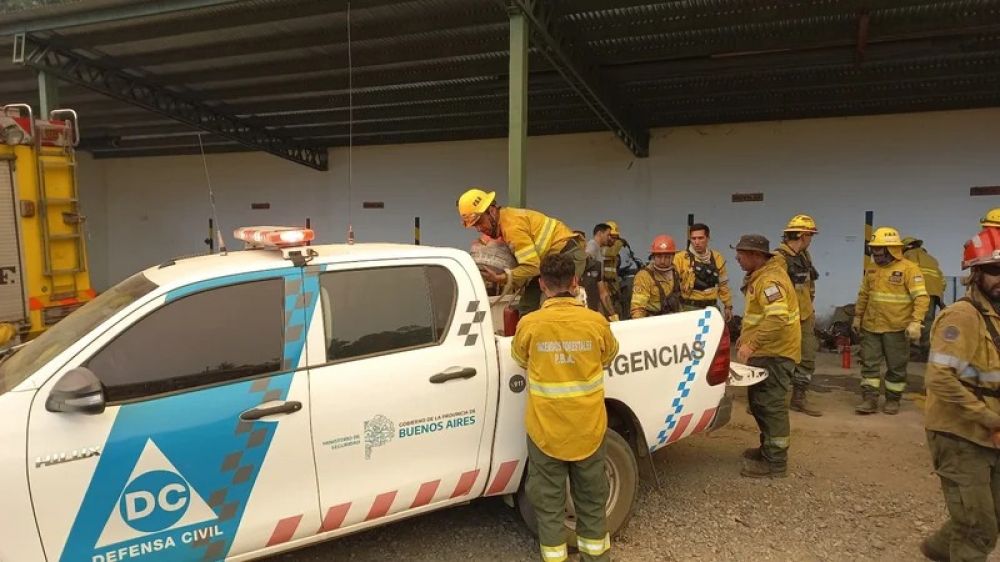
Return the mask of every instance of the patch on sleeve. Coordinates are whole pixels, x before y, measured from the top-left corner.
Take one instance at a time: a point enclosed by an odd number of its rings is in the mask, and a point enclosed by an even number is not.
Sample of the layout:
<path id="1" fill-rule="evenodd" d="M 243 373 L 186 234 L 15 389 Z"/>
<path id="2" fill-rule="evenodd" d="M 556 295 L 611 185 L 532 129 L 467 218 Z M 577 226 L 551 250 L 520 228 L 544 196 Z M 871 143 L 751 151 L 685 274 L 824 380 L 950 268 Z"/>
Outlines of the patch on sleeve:
<path id="1" fill-rule="evenodd" d="M 952 342 L 957 341 L 960 336 L 960 331 L 958 327 L 954 325 L 947 325 L 942 331 L 942 337 L 945 341 Z"/>
<path id="2" fill-rule="evenodd" d="M 917 275 L 913 277 L 913 283 L 924 283 L 924 279 L 922 275 Z"/>
<path id="3" fill-rule="evenodd" d="M 771 285 L 764 289 L 763 293 L 768 303 L 772 303 L 782 298 L 782 294 L 780 288 L 776 285 Z"/>

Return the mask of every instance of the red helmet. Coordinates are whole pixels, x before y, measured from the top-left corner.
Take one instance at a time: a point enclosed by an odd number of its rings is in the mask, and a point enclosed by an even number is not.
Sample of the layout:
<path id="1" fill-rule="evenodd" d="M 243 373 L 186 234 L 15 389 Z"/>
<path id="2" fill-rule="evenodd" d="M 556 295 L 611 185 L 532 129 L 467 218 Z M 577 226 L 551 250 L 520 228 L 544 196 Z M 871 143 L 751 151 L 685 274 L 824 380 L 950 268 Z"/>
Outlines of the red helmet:
<path id="1" fill-rule="evenodd" d="M 962 265 L 963 270 L 971 267 L 991 264 L 1000 263 L 1000 229 L 992 228 L 986 228 L 965 243 Z"/>
<path id="2" fill-rule="evenodd" d="M 662 234 L 655 237 L 652 242 L 651 251 L 652 254 L 659 254 L 676 253 L 676 246 L 672 237 L 668 235 Z"/>

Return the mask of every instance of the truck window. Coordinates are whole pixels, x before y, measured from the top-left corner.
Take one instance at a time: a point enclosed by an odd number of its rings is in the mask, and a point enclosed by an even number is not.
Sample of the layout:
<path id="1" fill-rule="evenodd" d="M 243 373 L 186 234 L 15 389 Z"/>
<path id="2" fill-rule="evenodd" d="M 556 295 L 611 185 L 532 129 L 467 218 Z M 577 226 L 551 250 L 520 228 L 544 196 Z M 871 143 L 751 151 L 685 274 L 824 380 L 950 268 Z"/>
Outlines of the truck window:
<path id="1" fill-rule="evenodd" d="M 329 272 L 320 276 L 328 361 L 337 361 L 439 344 L 443 341 L 454 313 L 457 290 L 455 279 L 446 268 L 439 266 L 404 266 Z"/>
<path id="2" fill-rule="evenodd" d="M 23 381 L 53 358 L 118 312 L 158 287 L 141 273 L 128 278 L 97 297 L 88 303 L 8 357 L 0 363 L 0 393 L 6 392 Z"/>
<path id="3" fill-rule="evenodd" d="M 197 293 L 166 304 L 148 315 L 129 328 L 92 357 L 86 365 L 102 381 L 108 402 L 133 400 L 236 380 L 281 370 L 284 332 L 284 281 L 280 278 L 227 286 Z"/>

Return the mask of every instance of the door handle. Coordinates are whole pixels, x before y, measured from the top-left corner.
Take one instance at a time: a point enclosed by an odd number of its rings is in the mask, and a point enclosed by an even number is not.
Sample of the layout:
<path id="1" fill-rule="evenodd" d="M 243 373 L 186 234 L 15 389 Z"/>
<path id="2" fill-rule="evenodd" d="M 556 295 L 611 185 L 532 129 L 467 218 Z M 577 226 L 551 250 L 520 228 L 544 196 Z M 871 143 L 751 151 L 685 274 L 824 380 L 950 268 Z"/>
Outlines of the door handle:
<path id="1" fill-rule="evenodd" d="M 289 414 L 294 413 L 302 409 L 302 403 L 298 401 L 286 401 L 282 402 L 277 402 L 270 406 L 266 406 L 262 405 L 245 411 L 240 414 L 240 420 L 249 421 L 257 420 L 264 417 L 279 414 Z"/>
<path id="2" fill-rule="evenodd" d="M 438 384 L 446 382 L 455 379 L 467 379 L 476 376 L 477 372 L 475 368 L 471 367 L 459 368 L 461 367 L 453 367 L 430 377 L 429 380 L 431 383 Z"/>

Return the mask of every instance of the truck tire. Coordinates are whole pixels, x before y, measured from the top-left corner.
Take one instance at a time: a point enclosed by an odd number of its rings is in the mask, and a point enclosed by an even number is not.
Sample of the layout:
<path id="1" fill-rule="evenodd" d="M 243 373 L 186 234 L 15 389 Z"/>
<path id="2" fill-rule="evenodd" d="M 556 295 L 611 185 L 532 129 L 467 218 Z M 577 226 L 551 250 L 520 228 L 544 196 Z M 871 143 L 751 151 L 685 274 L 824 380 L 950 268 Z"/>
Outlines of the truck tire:
<path id="1" fill-rule="evenodd" d="M 625 439 L 617 432 L 609 428 L 606 434 L 606 461 L 609 480 L 609 497 L 607 511 L 607 524 L 610 535 L 614 537 L 624 528 L 632 514 L 638 493 L 639 478 L 637 461 L 634 453 Z M 525 478 L 516 495 L 516 503 L 520 516 L 533 535 L 537 536 L 537 521 L 535 511 L 526 493 Z M 567 532 L 567 544 L 572 548 L 576 546 L 575 523 L 571 498 L 567 492 L 567 519 L 565 525 Z"/>

